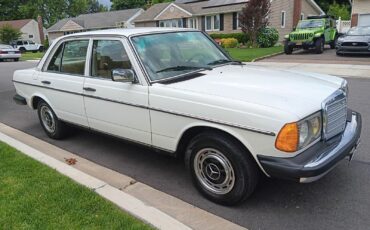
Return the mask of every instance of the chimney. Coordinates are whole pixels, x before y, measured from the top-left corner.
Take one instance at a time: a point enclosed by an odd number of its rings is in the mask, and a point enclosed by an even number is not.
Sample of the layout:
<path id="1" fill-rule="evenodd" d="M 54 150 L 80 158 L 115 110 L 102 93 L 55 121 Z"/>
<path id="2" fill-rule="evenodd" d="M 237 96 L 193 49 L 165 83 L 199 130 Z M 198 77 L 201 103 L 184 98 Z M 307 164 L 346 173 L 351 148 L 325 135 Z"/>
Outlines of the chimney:
<path id="1" fill-rule="evenodd" d="M 39 33 L 41 44 L 45 43 L 44 42 L 44 38 L 43 23 L 42 18 L 40 15 L 37 17 L 38 29 L 39 29 Z"/>
<path id="2" fill-rule="evenodd" d="M 296 27 L 300 19 L 302 11 L 302 0 L 294 0 L 294 4 L 293 19 L 293 27 Z"/>

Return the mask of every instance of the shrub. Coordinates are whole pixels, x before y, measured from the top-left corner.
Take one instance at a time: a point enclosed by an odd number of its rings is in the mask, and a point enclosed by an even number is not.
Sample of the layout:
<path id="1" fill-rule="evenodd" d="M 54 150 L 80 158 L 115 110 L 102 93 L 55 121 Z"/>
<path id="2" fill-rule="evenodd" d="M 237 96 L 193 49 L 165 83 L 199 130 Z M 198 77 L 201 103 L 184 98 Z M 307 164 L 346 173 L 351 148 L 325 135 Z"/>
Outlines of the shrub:
<path id="1" fill-rule="evenodd" d="M 238 39 L 236 40 L 240 43 L 244 43 L 243 44 L 247 43 L 249 39 L 247 37 L 244 33 L 232 33 L 230 34 L 210 34 L 211 37 L 216 40 L 217 39 L 233 38 Z"/>
<path id="2" fill-rule="evenodd" d="M 238 40 L 234 38 L 224 38 L 226 39 L 221 39 L 221 43 L 222 47 L 227 48 L 234 48 L 238 46 Z"/>
<path id="3" fill-rule="evenodd" d="M 20 30 L 12 27 L 11 25 L 7 24 L 3 25 L 5 26 L 0 27 L 0 42 L 4 43 L 5 44 L 10 44 L 11 41 L 19 39 L 22 35 L 22 31 L 21 33 Z"/>
<path id="4" fill-rule="evenodd" d="M 274 46 L 278 41 L 279 39 L 279 34 L 276 28 L 266 27 L 262 29 L 261 29 L 258 35 L 257 40 L 257 44 L 262 48 L 266 48 Z"/>

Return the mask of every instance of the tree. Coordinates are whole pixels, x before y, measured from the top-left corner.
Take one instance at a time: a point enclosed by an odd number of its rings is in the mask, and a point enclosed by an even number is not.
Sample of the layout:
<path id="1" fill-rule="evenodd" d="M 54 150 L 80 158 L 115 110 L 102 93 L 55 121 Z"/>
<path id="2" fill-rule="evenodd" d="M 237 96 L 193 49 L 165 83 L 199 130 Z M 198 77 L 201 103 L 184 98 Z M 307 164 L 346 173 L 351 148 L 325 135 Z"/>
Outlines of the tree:
<path id="1" fill-rule="evenodd" d="M 335 3 L 337 3 L 341 5 L 344 5 L 349 8 L 351 7 L 351 4 L 349 0 L 316 0 L 317 4 L 322 8 L 324 12 L 328 12 L 331 5 Z"/>
<path id="2" fill-rule="evenodd" d="M 243 33 L 246 33 L 249 38 L 253 46 L 255 47 L 257 43 L 256 44 L 258 34 L 261 29 L 268 26 L 269 22 L 268 21 L 268 16 L 270 12 L 270 6 L 271 8 L 270 0 L 250 0 L 242 10 L 241 14 L 239 16 L 239 20 Z"/>
<path id="3" fill-rule="evenodd" d="M 108 11 L 108 8 L 105 6 L 101 4 L 100 4 L 98 0 L 89 0 L 89 5 L 87 14 L 88 13 L 92 13 L 103 12 Z"/>
<path id="4" fill-rule="evenodd" d="M 11 41 L 19 39 L 22 35 L 22 32 L 18 29 L 12 27 L 11 25 L 7 24 L 0 28 L 0 39 L 1 43 L 8 44 L 10 44 Z"/>
<path id="5" fill-rule="evenodd" d="M 174 0 L 152 0 L 151 3 L 152 5 L 160 3 L 171 2 Z"/>
<path id="6" fill-rule="evenodd" d="M 327 14 L 336 18 L 337 20 L 340 16 L 342 20 L 350 20 L 351 17 L 350 8 L 343 4 L 333 3 L 335 4 L 330 5 L 329 9 L 327 13 Z"/>
<path id="7" fill-rule="evenodd" d="M 145 0 L 111 0 L 112 3 L 111 10 L 118 10 L 129 9 L 140 8 L 145 7 L 145 6 L 147 3 L 147 1 Z"/>

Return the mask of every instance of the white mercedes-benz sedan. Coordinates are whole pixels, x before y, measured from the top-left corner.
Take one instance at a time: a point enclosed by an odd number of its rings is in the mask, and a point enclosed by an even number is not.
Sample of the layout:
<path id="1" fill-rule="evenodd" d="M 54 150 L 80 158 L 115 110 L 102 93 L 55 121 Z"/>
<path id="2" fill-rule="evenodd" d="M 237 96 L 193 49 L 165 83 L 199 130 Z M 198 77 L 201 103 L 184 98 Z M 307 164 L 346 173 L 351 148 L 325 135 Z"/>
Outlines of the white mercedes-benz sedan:
<path id="1" fill-rule="evenodd" d="M 361 115 L 347 108 L 348 88 L 346 80 L 332 76 L 290 71 L 276 71 L 235 61 L 206 34 L 192 29 L 138 28 L 95 31 L 64 36 L 55 40 L 35 69 L 16 70 L 13 80 L 17 93 L 14 97 L 15 102 L 37 110 L 41 125 L 49 137 L 59 139 L 68 134 L 68 123 L 142 144 L 184 159 L 185 163 L 198 190 L 210 200 L 226 205 L 238 204 L 251 195 L 257 184 L 260 172 L 269 177 L 288 179 L 303 183 L 315 181 L 326 174 L 344 158 L 352 159 L 360 140 L 361 126 Z"/>

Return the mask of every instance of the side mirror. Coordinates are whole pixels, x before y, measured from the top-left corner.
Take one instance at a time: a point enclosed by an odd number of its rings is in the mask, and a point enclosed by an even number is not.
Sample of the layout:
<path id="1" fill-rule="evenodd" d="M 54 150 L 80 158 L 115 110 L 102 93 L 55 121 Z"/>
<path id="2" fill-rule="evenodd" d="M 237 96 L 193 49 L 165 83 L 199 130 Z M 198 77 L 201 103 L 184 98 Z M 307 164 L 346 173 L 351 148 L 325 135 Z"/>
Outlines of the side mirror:
<path id="1" fill-rule="evenodd" d="M 129 82 L 134 83 L 138 82 L 136 80 L 135 72 L 131 69 L 113 69 L 112 72 L 112 80 L 118 82 Z"/>

